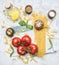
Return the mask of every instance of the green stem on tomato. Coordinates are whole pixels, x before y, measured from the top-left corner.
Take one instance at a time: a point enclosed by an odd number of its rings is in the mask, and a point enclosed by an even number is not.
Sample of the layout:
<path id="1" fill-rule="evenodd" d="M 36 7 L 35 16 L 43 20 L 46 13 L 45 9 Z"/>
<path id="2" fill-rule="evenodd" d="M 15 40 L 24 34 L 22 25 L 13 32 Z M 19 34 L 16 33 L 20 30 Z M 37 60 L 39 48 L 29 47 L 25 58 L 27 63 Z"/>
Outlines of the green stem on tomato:
<path id="1" fill-rule="evenodd" d="M 11 55 L 10 53 L 10 57 L 13 55 L 14 51 L 13 47 L 10 45 L 10 47 L 12 50 Z"/>

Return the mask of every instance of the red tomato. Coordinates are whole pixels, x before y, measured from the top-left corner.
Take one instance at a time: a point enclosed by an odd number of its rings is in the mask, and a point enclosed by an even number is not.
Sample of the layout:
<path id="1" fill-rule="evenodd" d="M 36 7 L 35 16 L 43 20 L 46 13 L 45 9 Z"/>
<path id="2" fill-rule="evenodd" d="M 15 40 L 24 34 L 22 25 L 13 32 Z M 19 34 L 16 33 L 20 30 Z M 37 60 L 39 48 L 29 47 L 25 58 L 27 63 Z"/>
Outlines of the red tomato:
<path id="1" fill-rule="evenodd" d="M 30 54 L 34 54 L 38 52 L 38 48 L 37 45 L 34 44 L 30 44 L 28 47 L 29 52 Z"/>
<path id="2" fill-rule="evenodd" d="M 31 43 L 31 38 L 27 35 L 26 35 L 22 37 L 21 44 L 24 46 L 29 46 Z"/>
<path id="3" fill-rule="evenodd" d="M 21 43 L 21 39 L 17 37 L 16 37 L 12 39 L 12 45 L 16 47 L 18 47 L 20 44 Z"/>
<path id="4" fill-rule="evenodd" d="M 26 47 L 22 46 L 19 46 L 17 49 L 18 54 L 23 55 L 25 55 L 27 53 L 25 49 L 24 48 Z"/>

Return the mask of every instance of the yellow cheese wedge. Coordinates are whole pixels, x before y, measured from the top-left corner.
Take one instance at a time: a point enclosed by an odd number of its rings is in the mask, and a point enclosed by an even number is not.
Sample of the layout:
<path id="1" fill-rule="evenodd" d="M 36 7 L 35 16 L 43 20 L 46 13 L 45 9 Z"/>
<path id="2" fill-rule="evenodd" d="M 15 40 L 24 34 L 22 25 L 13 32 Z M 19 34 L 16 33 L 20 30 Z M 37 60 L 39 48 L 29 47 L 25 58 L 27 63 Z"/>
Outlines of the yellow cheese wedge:
<path id="1" fill-rule="evenodd" d="M 34 28 L 34 35 L 36 43 L 38 47 L 38 51 L 37 56 L 42 57 L 45 55 L 46 51 L 46 35 L 47 29 L 45 28 L 39 31 Z M 44 15 L 40 14 L 32 14 L 32 18 L 31 18 L 33 22 L 33 24 L 34 26 L 34 22 L 37 20 L 42 20 L 44 24 L 44 28 L 45 27 L 49 26 L 47 25 L 48 23 L 47 19 Z"/>

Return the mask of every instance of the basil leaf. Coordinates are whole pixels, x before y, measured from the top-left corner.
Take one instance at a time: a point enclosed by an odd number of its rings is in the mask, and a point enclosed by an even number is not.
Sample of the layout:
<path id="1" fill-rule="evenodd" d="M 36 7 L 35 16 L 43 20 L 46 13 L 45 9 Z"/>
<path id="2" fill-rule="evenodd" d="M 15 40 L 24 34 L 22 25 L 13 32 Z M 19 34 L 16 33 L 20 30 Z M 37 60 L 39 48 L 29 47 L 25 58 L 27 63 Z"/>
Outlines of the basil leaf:
<path id="1" fill-rule="evenodd" d="M 31 30 L 33 29 L 33 26 L 32 25 L 28 25 L 25 27 Z"/>
<path id="2" fill-rule="evenodd" d="M 18 23 L 22 26 L 26 26 L 26 25 L 25 21 L 22 20 Z"/>

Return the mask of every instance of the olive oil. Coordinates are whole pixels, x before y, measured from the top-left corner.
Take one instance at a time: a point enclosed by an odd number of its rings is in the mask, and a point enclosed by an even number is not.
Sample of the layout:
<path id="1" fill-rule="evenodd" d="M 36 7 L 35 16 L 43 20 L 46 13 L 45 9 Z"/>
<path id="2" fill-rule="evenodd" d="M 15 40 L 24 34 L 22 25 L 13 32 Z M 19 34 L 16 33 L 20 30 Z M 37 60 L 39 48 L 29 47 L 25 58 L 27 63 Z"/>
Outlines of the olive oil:
<path id="1" fill-rule="evenodd" d="M 14 7 L 13 6 L 11 3 L 5 3 L 5 5 L 6 11 L 11 20 L 15 21 L 19 19 L 19 15 L 20 15 L 18 8 Z"/>

